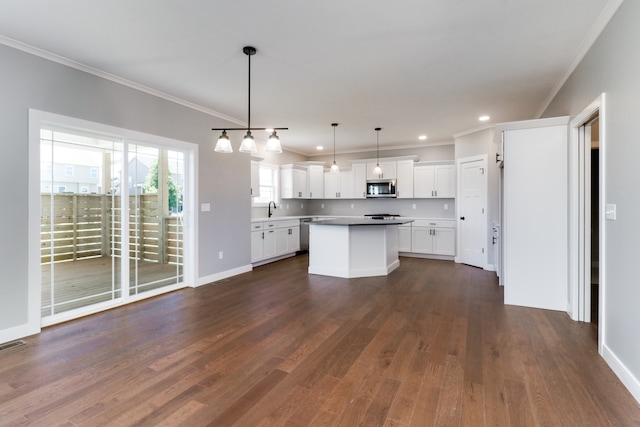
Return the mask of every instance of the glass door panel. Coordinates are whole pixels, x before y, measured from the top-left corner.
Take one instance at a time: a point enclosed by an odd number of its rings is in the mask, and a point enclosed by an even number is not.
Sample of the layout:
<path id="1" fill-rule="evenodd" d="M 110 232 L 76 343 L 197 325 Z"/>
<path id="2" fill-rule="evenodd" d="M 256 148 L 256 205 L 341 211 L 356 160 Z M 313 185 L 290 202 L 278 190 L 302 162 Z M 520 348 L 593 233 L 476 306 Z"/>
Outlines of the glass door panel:
<path id="1" fill-rule="evenodd" d="M 117 236 L 114 229 L 118 213 L 114 211 L 117 181 L 112 178 L 117 164 L 121 163 L 122 143 L 117 141 L 73 131 L 49 129 L 41 129 L 41 263 L 42 291 L 41 315 L 46 317 L 122 297 L 121 292 L 120 277 L 116 272 L 118 262 L 113 253 L 114 240 Z"/>
<path id="2" fill-rule="evenodd" d="M 182 192 L 184 177 L 184 158 L 183 153 L 155 148 L 137 144 L 129 144 L 128 157 L 129 219 L 129 294 L 134 295 L 165 287 L 179 284 L 183 281 L 182 238 Z"/>

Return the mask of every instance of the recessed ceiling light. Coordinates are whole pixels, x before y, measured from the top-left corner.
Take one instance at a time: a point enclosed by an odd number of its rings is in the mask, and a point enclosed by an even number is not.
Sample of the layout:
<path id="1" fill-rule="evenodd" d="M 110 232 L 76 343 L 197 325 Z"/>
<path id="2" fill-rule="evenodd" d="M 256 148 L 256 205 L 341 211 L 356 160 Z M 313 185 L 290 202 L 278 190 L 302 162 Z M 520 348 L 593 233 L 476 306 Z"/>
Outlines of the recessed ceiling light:
<path id="1" fill-rule="evenodd" d="M 491 118 L 489 116 L 485 115 L 478 117 L 479 121 L 487 121 Z"/>
<path id="2" fill-rule="evenodd" d="M 419 140 L 426 140 L 427 138 L 427 136 L 425 135 L 421 135 L 417 138 L 419 138 Z"/>
<path id="3" fill-rule="evenodd" d="M 317 146 L 316 149 L 319 150 L 323 150 L 324 147 L 322 146 Z"/>

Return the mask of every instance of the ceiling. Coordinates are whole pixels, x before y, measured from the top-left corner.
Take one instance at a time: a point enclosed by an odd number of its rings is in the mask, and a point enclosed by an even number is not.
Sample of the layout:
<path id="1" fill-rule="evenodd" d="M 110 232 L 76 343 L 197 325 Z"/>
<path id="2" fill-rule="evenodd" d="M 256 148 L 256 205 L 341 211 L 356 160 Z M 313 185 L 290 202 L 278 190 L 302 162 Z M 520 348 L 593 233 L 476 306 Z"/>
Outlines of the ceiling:
<path id="1" fill-rule="evenodd" d="M 375 127 L 380 127 L 380 149 L 451 143 L 452 135 L 485 126 L 477 117 L 488 114 L 492 123 L 536 118 L 619 5 L 621 0 L 334 0 L 312 1 L 216 0 L 117 0 L 101 1 L 55 0 L 3 0 L 0 15 L 0 42 L 27 45 L 163 93 L 213 114 L 212 127 L 247 125 L 247 58 L 241 47 L 248 45 L 258 48 L 251 60 L 251 125 L 255 127 L 290 127 L 280 133 L 283 148 L 307 155 L 317 155 L 316 145 L 325 145 L 325 154 L 333 149 L 333 122 L 338 122 L 335 147 L 338 153 L 372 150 L 376 145 Z M 241 132 L 231 135 L 232 141 L 241 139 Z M 419 135 L 428 135 L 427 141 L 418 140 Z"/>

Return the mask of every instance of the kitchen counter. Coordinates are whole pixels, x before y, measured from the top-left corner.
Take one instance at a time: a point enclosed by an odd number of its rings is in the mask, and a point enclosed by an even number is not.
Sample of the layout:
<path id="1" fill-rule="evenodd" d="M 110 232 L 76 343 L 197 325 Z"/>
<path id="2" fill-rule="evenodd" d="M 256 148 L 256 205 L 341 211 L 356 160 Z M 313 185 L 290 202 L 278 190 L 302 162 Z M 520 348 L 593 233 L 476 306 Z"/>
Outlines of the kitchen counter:
<path id="1" fill-rule="evenodd" d="M 309 273 L 345 278 L 380 276 L 387 275 L 399 267 L 398 225 L 412 222 L 406 219 L 390 220 L 378 220 L 350 218 L 340 218 L 336 219 L 310 222 L 309 227 Z"/>

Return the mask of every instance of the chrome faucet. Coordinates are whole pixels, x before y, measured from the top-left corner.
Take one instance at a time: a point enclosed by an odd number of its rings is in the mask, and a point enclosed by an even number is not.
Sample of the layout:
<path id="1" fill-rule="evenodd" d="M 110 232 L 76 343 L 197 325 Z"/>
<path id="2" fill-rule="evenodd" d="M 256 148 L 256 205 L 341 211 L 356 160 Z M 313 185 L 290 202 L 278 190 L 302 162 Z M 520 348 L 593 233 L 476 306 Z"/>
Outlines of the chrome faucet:
<path id="1" fill-rule="evenodd" d="M 270 201 L 268 205 L 268 217 L 270 218 L 273 214 L 272 209 L 271 211 L 271 206 L 273 203 L 273 207 L 274 211 L 276 209 L 276 205 L 274 201 Z"/>

